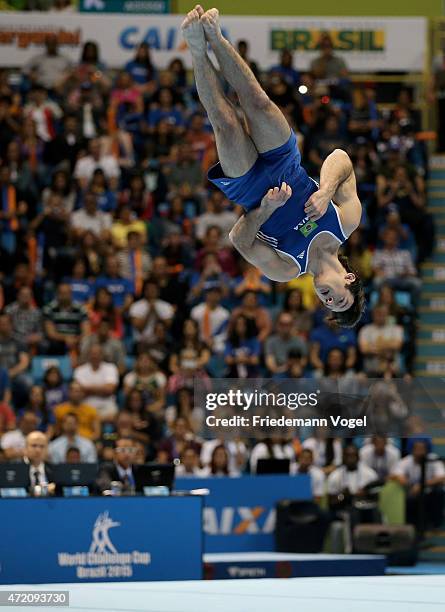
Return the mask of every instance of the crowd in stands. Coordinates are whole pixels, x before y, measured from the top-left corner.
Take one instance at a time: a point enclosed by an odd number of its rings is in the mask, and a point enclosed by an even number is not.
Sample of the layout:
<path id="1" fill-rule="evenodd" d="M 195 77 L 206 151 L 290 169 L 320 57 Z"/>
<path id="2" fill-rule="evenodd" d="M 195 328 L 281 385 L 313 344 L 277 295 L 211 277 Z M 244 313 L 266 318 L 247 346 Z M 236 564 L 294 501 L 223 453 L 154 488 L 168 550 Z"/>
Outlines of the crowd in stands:
<path id="1" fill-rule="evenodd" d="M 95 41 L 85 42 L 77 64 L 67 59 L 55 36 L 47 36 L 45 48 L 20 70 L 0 70 L 0 309 L 0 444 L 2 461 L 28 457 L 29 433 L 38 431 L 52 461 L 108 461 L 128 454 L 135 460 L 179 461 L 178 474 L 218 475 L 253 471 L 260 456 L 289 456 L 293 472 L 313 470 L 318 489 L 326 473 L 343 463 L 341 444 L 328 459 L 314 439 L 258 442 L 247 439 L 225 443 L 200 439 L 203 408 L 193 403 L 193 380 L 217 377 L 320 377 L 347 384 L 358 377 L 408 377 L 412 372 L 419 287 L 418 265 L 432 253 L 434 225 L 426 209 L 426 152 L 416 136 L 421 124 L 409 90 L 401 89 L 392 111 L 380 112 L 376 86 L 352 86 L 345 63 L 334 53 L 329 35 L 322 38 L 319 55 L 304 75 L 293 67 L 293 54 L 284 50 L 276 67 L 257 66 L 244 40 L 237 47 L 298 135 L 305 168 L 316 179 L 324 159 L 334 148 L 345 148 L 353 160 L 363 211 L 362 224 L 342 249 L 367 286 L 367 308 L 358 329 L 343 329 L 328 320 L 307 275 L 284 284 L 273 283 L 239 257 L 227 238 L 240 210 L 209 185 L 205 174 L 217 158 L 213 133 L 181 58 L 174 59 L 166 70 L 157 68 L 147 43 L 139 44 L 132 59 L 119 69 L 107 66 Z M 398 461 L 396 446 L 388 447 L 391 464 L 383 475 L 416 486 L 412 459 Z M 355 494 L 383 468 L 366 460 L 370 446 L 359 452 L 364 475 L 346 486 Z M 327 479 L 330 496 L 343 487 L 335 470 Z"/>

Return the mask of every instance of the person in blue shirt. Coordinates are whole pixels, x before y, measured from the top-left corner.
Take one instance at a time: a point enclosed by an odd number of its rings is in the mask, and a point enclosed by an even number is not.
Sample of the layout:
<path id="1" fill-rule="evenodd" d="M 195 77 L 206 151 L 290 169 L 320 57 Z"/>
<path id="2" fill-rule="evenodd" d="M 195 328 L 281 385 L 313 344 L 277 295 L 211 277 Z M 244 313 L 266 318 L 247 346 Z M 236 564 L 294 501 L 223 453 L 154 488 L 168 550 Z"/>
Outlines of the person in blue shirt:
<path id="1" fill-rule="evenodd" d="M 119 263 L 117 257 L 114 255 L 110 255 L 106 258 L 105 269 L 105 274 L 97 278 L 94 289 L 105 288 L 109 291 L 112 296 L 114 306 L 119 309 L 121 313 L 126 312 L 133 302 L 134 287 L 132 282 L 119 275 Z"/>
<path id="2" fill-rule="evenodd" d="M 289 50 L 285 49 L 281 52 L 280 63 L 270 68 L 270 73 L 277 73 L 281 75 L 286 82 L 292 87 L 297 87 L 300 82 L 300 75 L 298 71 L 293 68 L 293 54 Z"/>
<path id="3" fill-rule="evenodd" d="M 185 121 L 182 113 L 173 103 L 173 95 L 169 88 L 163 88 L 159 90 L 158 99 L 158 104 L 153 106 L 148 113 L 147 120 L 149 131 L 153 132 L 155 128 L 161 120 L 167 120 L 170 124 L 174 126 L 176 133 L 182 133 L 185 128 Z"/>
<path id="4" fill-rule="evenodd" d="M 323 324 L 313 329 L 309 337 L 311 345 L 310 352 L 310 362 L 313 368 L 321 372 L 324 372 L 325 367 L 329 353 L 334 349 L 340 349 L 346 356 L 345 369 L 354 368 L 357 356 L 356 348 L 357 342 L 355 330 L 341 328 L 333 320 L 327 319 Z"/>
<path id="5" fill-rule="evenodd" d="M 259 374 L 259 361 L 261 349 L 261 345 L 256 335 L 257 331 L 252 323 L 244 315 L 238 315 L 231 325 L 231 329 L 228 340 L 226 343 L 224 354 L 226 364 L 229 368 L 227 375 L 228 378 L 253 378 Z"/>
<path id="6" fill-rule="evenodd" d="M 125 66 L 125 70 L 131 77 L 140 90 L 149 95 L 153 93 L 157 86 L 157 72 L 151 60 L 150 49 L 148 43 L 143 42 L 137 47 L 134 59 L 129 61 Z"/>
<path id="7" fill-rule="evenodd" d="M 352 162 L 345 151 L 337 149 L 324 161 L 320 174 L 320 185 L 309 176 L 301 164 L 301 156 L 295 135 L 282 112 L 269 98 L 247 65 L 222 34 L 217 9 L 204 10 L 198 4 L 183 21 L 182 30 L 192 55 L 197 92 L 214 128 L 219 162 L 209 170 L 208 177 L 229 199 L 244 207 L 245 214 L 241 216 L 229 234 L 231 242 L 244 258 L 258 268 L 271 280 L 286 282 L 305 273 L 313 275 L 314 288 L 320 300 L 330 311 L 341 326 L 354 327 L 362 316 L 365 299 L 363 287 L 358 275 L 339 252 L 339 248 L 359 225 L 361 218 L 361 204 L 357 194 L 356 183 Z M 207 54 L 208 43 L 212 47 L 223 75 L 237 94 L 244 116 L 240 118 L 234 106 L 226 97 L 220 79 Z"/>
<path id="8" fill-rule="evenodd" d="M 64 277 L 63 282 L 71 286 L 72 297 L 73 301 L 82 304 L 88 303 L 93 297 L 93 282 L 86 277 L 86 265 L 84 260 L 81 258 L 75 261 L 73 265 L 71 277 Z"/>

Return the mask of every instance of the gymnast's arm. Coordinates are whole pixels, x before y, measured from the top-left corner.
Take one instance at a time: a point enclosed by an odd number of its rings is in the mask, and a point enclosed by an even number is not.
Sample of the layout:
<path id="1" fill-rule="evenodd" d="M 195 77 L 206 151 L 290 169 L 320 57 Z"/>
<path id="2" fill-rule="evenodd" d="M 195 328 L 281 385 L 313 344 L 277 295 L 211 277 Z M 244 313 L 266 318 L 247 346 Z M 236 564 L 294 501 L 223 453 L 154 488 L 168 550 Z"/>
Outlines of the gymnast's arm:
<path id="1" fill-rule="evenodd" d="M 283 183 L 281 188 L 270 189 L 261 201 L 261 205 L 257 208 L 240 217 L 228 235 L 233 245 L 247 261 L 261 270 L 269 279 L 280 282 L 285 282 L 297 276 L 299 271 L 296 265 L 281 258 L 274 249 L 256 238 L 257 232 L 268 218 L 292 196 L 291 187 Z"/>
<path id="2" fill-rule="evenodd" d="M 311 220 L 316 220 L 324 215 L 331 200 L 337 205 L 344 230 L 348 237 L 360 224 L 362 209 L 357 193 L 355 176 L 352 163 L 347 153 L 340 149 L 335 149 L 326 159 L 322 166 L 320 174 L 320 188 L 309 199 L 305 205 L 305 211 Z"/>

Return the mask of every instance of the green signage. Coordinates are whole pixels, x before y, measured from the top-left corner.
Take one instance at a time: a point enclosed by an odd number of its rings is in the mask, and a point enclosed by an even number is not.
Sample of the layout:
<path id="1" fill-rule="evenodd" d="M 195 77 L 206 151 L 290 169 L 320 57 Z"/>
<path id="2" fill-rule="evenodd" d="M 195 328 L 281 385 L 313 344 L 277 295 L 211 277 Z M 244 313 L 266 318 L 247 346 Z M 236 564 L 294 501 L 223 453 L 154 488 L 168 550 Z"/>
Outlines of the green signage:
<path id="1" fill-rule="evenodd" d="M 170 13 L 171 5 L 170 0 L 79 0 L 79 11 L 91 13 L 123 13 L 156 14 L 165 14 Z"/>

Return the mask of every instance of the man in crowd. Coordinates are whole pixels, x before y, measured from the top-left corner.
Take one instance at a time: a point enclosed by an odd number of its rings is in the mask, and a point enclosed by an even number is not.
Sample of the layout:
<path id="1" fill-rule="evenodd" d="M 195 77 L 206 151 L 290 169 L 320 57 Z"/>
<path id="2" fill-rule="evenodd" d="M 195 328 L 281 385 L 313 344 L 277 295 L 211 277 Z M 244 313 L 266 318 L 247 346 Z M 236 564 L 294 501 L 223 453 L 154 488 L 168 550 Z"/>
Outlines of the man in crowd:
<path id="1" fill-rule="evenodd" d="M 359 333 L 358 340 L 360 350 L 364 358 L 363 367 L 364 371 L 370 376 L 379 376 L 389 369 L 394 373 L 400 373 L 401 369 L 401 356 L 400 352 L 403 344 L 404 331 L 402 326 L 396 324 L 389 320 L 388 307 L 382 304 L 374 307 L 372 314 L 372 323 L 363 326 Z"/>
<path id="2" fill-rule="evenodd" d="M 335 510 L 350 507 L 355 499 L 366 497 L 366 487 L 373 483 L 378 481 L 378 474 L 371 468 L 359 461 L 359 453 L 357 448 L 353 445 L 348 445 L 343 452 L 343 465 L 337 468 L 328 476 L 327 483 L 327 487 L 331 509 Z"/>
<path id="3" fill-rule="evenodd" d="M 87 334 L 89 330 L 86 313 L 82 306 L 73 302 L 72 297 L 72 291 L 70 285 L 62 282 L 57 289 L 57 297 L 44 308 L 44 325 L 46 336 L 49 342 L 48 353 L 62 355 L 68 352 L 77 350 L 81 337 Z"/>
<path id="4" fill-rule="evenodd" d="M 290 352 L 297 352 L 303 356 L 307 356 L 307 344 L 302 338 L 294 333 L 292 316 L 288 313 L 281 313 L 278 318 L 276 326 L 276 333 L 268 337 L 265 343 L 265 359 L 267 368 L 273 375 L 285 372 L 288 366 L 288 357 Z"/>
<path id="5" fill-rule="evenodd" d="M 114 458 L 113 462 L 105 463 L 100 467 L 97 483 L 99 488 L 102 492 L 109 489 L 113 480 L 122 483 L 122 488 L 124 492 L 129 492 L 134 491 L 135 481 L 133 470 L 133 466 L 135 462 L 136 449 L 134 444 L 134 440 L 130 438 L 119 438 L 116 442 L 114 450 Z"/>
<path id="6" fill-rule="evenodd" d="M 52 481 L 53 476 L 51 468 L 46 462 L 48 450 L 48 441 L 46 435 L 38 431 L 32 431 L 26 438 L 26 445 L 23 460 L 29 467 L 29 480 L 31 491 L 37 486 L 48 487 L 48 494 L 54 494 L 55 490 L 55 485 Z"/>
<path id="7" fill-rule="evenodd" d="M 407 493 L 407 521 L 419 527 L 422 513 L 428 523 L 437 528 L 441 526 L 443 521 L 445 472 L 443 462 L 436 457 L 428 454 L 428 447 L 426 441 L 418 440 L 413 445 L 411 454 L 401 459 L 393 469 L 390 477 L 404 487 Z M 422 473 L 425 469 L 425 480 L 422 484 Z M 422 485 L 425 487 L 423 492 L 424 500 L 422 501 Z M 421 503 L 425 504 L 422 509 Z"/>
<path id="8" fill-rule="evenodd" d="M 398 448 L 388 440 L 386 436 L 375 434 L 369 444 L 365 444 L 360 450 L 360 461 L 365 465 L 374 470 L 377 474 L 380 481 L 384 482 L 393 471 L 400 459 L 401 454 Z"/>
<path id="9" fill-rule="evenodd" d="M 56 406 L 54 411 L 56 419 L 57 430 L 61 432 L 63 422 L 67 414 L 73 414 L 77 417 L 78 423 L 78 432 L 81 436 L 93 441 L 98 439 L 100 435 L 100 420 L 96 408 L 92 406 L 84 401 L 85 397 L 82 387 L 78 382 L 74 380 L 69 384 L 68 401 Z"/>
<path id="10" fill-rule="evenodd" d="M 3 451 L 6 459 L 14 461 L 20 459 L 22 459 L 25 453 L 26 441 L 27 436 L 32 432 L 36 430 L 39 422 L 37 415 L 33 412 L 29 411 L 25 411 L 19 419 L 17 429 L 6 432 L 2 437 L 0 441 L 0 447 Z"/>
<path id="11" fill-rule="evenodd" d="M 17 293 L 17 300 L 11 303 L 6 307 L 5 312 L 9 315 L 13 329 L 14 337 L 25 347 L 31 351 L 36 349 L 43 339 L 43 323 L 41 310 L 35 305 L 33 295 L 31 289 L 26 286 L 22 286 Z"/>
<path id="12" fill-rule="evenodd" d="M 313 497 L 315 502 L 319 503 L 324 495 L 325 491 L 325 475 L 322 470 L 314 465 L 313 453 L 311 449 L 306 448 L 301 451 L 298 459 L 298 463 L 296 467 L 296 474 L 308 474 L 311 480 L 311 488 Z"/>
<path id="13" fill-rule="evenodd" d="M 31 58 L 24 70 L 29 77 L 32 83 L 40 85 L 49 90 L 55 89 L 67 75 L 72 62 L 58 51 L 58 42 L 56 34 L 50 32 L 45 39 L 45 53 L 40 54 Z"/>
<path id="14" fill-rule="evenodd" d="M 95 463 L 97 460 L 97 454 L 95 446 L 91 440 L 78 434 L 79 424 L 76 414 L 72 413 L 68 413 L 64 418 L 62 426 L 62 435 L 50 442 L 48 449 L 51 462 L 56 464 L 65 462 L 68 449 L 73 448 L 77 448 L 80 456 L 80 462 L 85 463 Z"/>
<path id="15" fill-rule="evenodd" d="M 24 346 L 14 338 L 11 317 L 7 314 L 0 314 L 0 366 L 7 370 L 8 376 L 11 381 L 13 398 L 15 403 L 24 402 L 28 391 L 32 384 L 32 381 L 26 373 L 30 363 L 30 357 Z"/>

